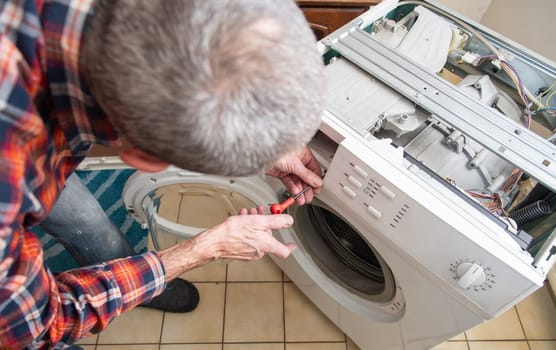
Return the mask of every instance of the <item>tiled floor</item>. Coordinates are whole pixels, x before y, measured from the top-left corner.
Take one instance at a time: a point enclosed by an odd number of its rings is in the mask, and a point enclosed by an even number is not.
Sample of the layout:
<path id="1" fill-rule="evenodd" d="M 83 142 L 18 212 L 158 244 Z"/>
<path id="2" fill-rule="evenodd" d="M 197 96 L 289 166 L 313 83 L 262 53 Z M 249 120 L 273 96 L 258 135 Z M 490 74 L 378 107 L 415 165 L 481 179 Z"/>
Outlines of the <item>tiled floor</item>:
<path id="1" fill-rule="evenodd" d="M 119 317 L 101 334 L 81 341 L 80 345 L 87 350 L 125 350 L 129 349 L 146 350 L 352 350 L 358 349 L 346 336 L 320 313 L 316 308 L 279 269 L 270 258 L 266 257 L 260 261 L 251 263 L 233 262 L 227 264 L 214 263 L 188 273 L 183 277 L 195 282 L 200 291 L 201 301 L 197 310 L 189 314 L 171 314 L 143 308 L 138 308 Z M 435 348 L 435 350 L 556 350 L 556 308 L 551 299 L 547 288 L 543 288 L 498 318 L 470 330 Z"/>

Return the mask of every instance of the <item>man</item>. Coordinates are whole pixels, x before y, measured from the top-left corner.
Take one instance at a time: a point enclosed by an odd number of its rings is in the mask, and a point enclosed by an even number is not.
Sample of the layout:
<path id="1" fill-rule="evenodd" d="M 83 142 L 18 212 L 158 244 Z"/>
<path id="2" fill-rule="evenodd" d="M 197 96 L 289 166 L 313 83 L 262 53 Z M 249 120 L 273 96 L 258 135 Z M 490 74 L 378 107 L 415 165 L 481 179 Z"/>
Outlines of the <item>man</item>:
<path id="1" fill-rule="evenodd" d="M 323 101 L 324 86 L 321 60 L 316 50 L 313 37 L 301 13 L 290 0 L 231 0 L 225 1 L 187 0 L 44 0 L 2 0 L 0 4 L 0 283 L 0 347 L 62 348 L 80 338 L 104 329 L 114 317 L 142 303 L 150 303 L 181 273 L 216 259 L 257 259 L 270 252 L 285 259 L 295 247 L 273 239 L 271 230 L 291 226 L 292 218 L 287 215 L 266 215 L 264 207 L 247 209 L 191 239 L 167 250 L 126 257 L 54 275 L 43 266 L 43 254 L 38 240 L 28 229 L 48 216 L 66 181 L 94 143 L 116 145 L 120 133 L 132 146 L 121 153 L 121 159 L 143 171 L 161 171 L 169 164 L 199 172 L 239 176 L 266 170 L 268 174 L 280 178 L 293 193 L 309 184 L 317 190 L 322 184 L 320 170 L 308 149 L 303 147 L 318 127 Z M 51 230 L 64 218 L 58 220 L 50 218 Z M 311 199 L 313 194 L 308 192 L 299 204 Z M 180 284 L 184 287 L 194 294 L 190 284 Z M 98 232 L 82 232 L 92 236 Z"/>

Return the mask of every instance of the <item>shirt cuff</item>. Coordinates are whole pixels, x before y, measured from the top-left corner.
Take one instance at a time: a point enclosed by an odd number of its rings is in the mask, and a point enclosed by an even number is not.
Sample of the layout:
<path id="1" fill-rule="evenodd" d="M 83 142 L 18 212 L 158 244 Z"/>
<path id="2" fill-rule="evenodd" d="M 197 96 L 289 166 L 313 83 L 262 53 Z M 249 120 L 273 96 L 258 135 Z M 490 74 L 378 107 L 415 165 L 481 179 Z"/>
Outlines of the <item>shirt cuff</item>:
<path id="1" fill-rule="evenodd" d="M 146 301 L 150 300 L 163 292 L 166 286 L 165 272 L 162 264 L 158 256 L 155 252 L 148 252 L 143 254 L 122 259 L 114 260 L 108 263 L 111 272 L 120 289 L 122 304 L 122 311 L 126 311 Z"/>

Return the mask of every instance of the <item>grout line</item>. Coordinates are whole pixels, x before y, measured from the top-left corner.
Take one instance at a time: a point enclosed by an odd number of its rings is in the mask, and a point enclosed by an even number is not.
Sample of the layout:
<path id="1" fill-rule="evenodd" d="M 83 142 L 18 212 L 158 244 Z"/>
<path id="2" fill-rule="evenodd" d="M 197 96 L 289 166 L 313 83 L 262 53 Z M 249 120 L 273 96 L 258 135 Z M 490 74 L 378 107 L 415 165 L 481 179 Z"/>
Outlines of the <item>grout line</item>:
<path id="1" fill-rule="evenodd" d="M 227 292 L 228 282 L 227 283 L 228 275 L 228 269 L 229 267 L 227 263 L 225 266 L 225 272 L 224 293 L 223 314 L 222 327 L 221 346 L 221 350 L 224 350 L 224 339 L 225 333 L 226 317 L 225 319 L 226 313 Z"/>
<path id="2" fill-rule="evenodd" d="M 269 280 L 263 281 L 256 280 L 253 280 L 249 281 L 226 281 L 226 283 L 233 284 L 246 284 L 259 283 L 263 284 L 276 283 L 282 283 L 284 282 L 280 280 L 276 280 L 270 281 Z"/>
<path id="3" fill-rule="evenodd" d="M 163 315 L 160 330 L 159 342 L 158 346 L 158 350 L 160 350 L 161 345 L 162 341 L 162 338 L 164 326 L 165 320 L 166 312 L 163 312 Z"/>
<path id="4" fill-rule="evenodd" d="M 283 346 L 283 350 L 286 350 L 286 322 L 285 303 L 285 288 L 283 274 L 283 270 L 281 275 L 282 277 L 281 285 L 282 289 L 282 306 L 283 326 L 283 339 L 284 343 Z"/>
<path id="5" fill-rule="evenodd" d="M 528 339 L 479 339 L 475 340 L 469 340 L 468 343 L 487 342 L 493 342 L 497 343 L 504 342 L 516 342 L 514 343 L 521 342 L 528 342 Z M 531 341 L 540 341 L 536 339 L 535 339 L 531 339 Z M 549 340 L 539 340 L 542 341 L 551 341 Z M 458 341 L 453 341 L 456 342 Z"/>
<path id="6" fill-rule="evenodd" d="M 180 219 L 180 216 L 182 207 L 182 203 L 184 199 L 183 192 L 182 195 L 181 194 L 178 207 L 178 211 L 176 219 L 176 223 L 179 223 Z"/>
<path id="7" fill-rule="evenodd" d="M 138 342 L 136 343 L 106 343 L 98 344 L 98 346 L 104 346 L 111 345 L 109 346 L 118 345 L 156 345 L 159 343 L 153 342 Z M 75 344 L 73 345 L 86 346 L 91 346 L 91 344 Z M 179 344 L 177 343 L 173 343 L 174 344 Z M 182 344 L 186 344 L 188 343 L 184 343 Z M 169 344 L 173 344 L 171 343 L 169 343 Z"/>
<path id="8" fill-rule="evenodd" d="M 188 279 L 189 282 L 196 284 L 211 284 L 218 283 L 239 284 L 251 284 L 255 283 L 262 284 L 270 284 L 275 283 L 273 284 L 282 283 L 293 283 L 291 282 L 284 281 L 284 282 L 278 280 L 272 281 L 225 281 L 221 280 L 207 281 L 202 281 L 192 280 Z"/>
<path id="9" fill-rule="evenodd" d="M 529 350 L 531 350 L 531 348 L 529 344 L 529 340 L 523 324 L 523 322 L 520 316 L 519 312 L 517 308 L 518 307 L 514 305 L 513 307 L 516 313 L 519 323 L 528 346 Z"/>
<path id="10" fill-rule="evenodd" d="M 264 341 L 243 341 L 227 342 L 223 343 L 229 345 L 250 344 L 322 344 L 344 344 L 344 342 L 342 341 L 322 341 L 318 340 L 310 341 L 292 341 L 288 342 L 276 341 L 266 341 L 262 340 Z"/>
<path id="11" fill-rule="evenodd" d="M 467 349 L 467 350 L 471 350 L 471 346 L 470 346 L 468 337 L 466 331 L 464 331 L 463 334 L 464 334 L 465 342 Z"/>

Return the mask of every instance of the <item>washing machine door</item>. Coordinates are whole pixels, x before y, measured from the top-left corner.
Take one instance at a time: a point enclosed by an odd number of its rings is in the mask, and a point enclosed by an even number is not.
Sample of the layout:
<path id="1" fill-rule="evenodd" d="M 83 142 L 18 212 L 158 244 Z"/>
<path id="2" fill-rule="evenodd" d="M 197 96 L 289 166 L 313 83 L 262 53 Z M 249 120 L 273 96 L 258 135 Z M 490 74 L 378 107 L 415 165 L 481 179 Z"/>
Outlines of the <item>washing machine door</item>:
<path id="1" fill-rule="evenodd" d="M 396 284 L 391 269 L 375 247 L 354 227 L 332 208 L 317 198 L 312 203 L 304 206 L 291 207 L 288 211 L 294 218 L 294 231 L 302 246 L 301 250 L 311 257 L 312 261 L 326 274 L 328 278 L 352 293 L 368 301 L 385 304 L 392 301 L 396 293 Z"/>
<path id="2" fill-rule="evenodd" d="M 185 239 L 189 238 L 225 220 L 228 216 L 237 215 L 240 209 L 254 207 L 260 205 L 268 205 L 276 200 L 275 192 L 265 183 L 262 177 L 256 176 L 240 178 L 233 178 L 201 174 L 182 170 L 177 168 L 172 168 L 159 173 L 145 173 L 138 171 L 128 179 L 123 191 L 123 199 L 127 209 L 143 227 L 149 229 L 155 250 L 160 250 L 170 247 Z"/>

